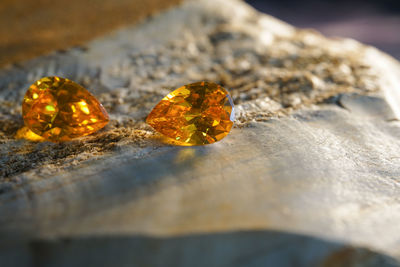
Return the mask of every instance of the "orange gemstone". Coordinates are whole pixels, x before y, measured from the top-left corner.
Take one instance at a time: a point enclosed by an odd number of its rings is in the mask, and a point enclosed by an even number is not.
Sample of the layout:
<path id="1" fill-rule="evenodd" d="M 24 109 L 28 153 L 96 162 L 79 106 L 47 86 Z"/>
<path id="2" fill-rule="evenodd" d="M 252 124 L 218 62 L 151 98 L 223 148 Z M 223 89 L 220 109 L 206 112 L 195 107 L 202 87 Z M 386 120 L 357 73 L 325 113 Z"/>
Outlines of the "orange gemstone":
<path id="1" fill-rule="evenodd" d="M 228 134 L 232 127 L 234 119 L 234 108 L 232 100 L 227 91 L 222 87 L 214 83 L 204 82 L 198 82 L 181 87 L 172 92 L 165 97 L 156 105 L 147 118 L 147 123 L 160 133 L 176 141 L 181 145 L 199 145 L 210 144 L 220 140 Z"/>
<path id="2" fill-rule="evenodd" d="M 91 134 L 102 128 L 108 123 L 109 119 L 108 114 L 98 100 L 84 88 L 78 84 L 68 79 L 57 77 L 44 77 L 30 86 L 25 95 L 22 105 L 22 113 L 25 124 L 32 132 L 42 137 L 46 140 L 55 142 L 62 141 L 67 141 L 74 138 Z"/>
<path id="3" fill-rule="evenodd" d="M 14 137 L 17 139 L 24 139 L 32 141 L 36 141 L 36 142 L 40 141 L 44 141 L 46 140 L 42 137 L 32 132 L 28 127 L 24 126 L 25 127 L 20 128 L 17 132 Z"/>

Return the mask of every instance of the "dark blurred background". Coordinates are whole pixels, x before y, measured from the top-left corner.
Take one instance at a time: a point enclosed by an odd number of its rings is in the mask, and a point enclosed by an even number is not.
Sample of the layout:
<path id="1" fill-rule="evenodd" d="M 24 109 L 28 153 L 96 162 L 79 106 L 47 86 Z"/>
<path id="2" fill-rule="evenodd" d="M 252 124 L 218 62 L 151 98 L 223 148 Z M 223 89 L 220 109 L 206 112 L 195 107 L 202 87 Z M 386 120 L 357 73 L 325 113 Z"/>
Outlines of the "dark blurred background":
<path id="1" fill-rule="evenodd" d="M 41 0 L 0 0 L 0 67 L 6 65 L 22 61 L 57 50 L 83 45 L 94 38 L 104 35 L 115 29 L 136 23 L 150 15 L 157 13 L 181 2 L 181 0 Z M 326 35 L 350 37 L 365 43 L 373 45 L 400 59 L 400 0 L 347 0 L 326 1 L 308 0 L 246 0 L 257 9 L 302 28 L 314 28 Z"/>
<path id="2" fill-rule="evenodd" d="M 298 27 L 305 28 L 313 28 L 328 36 L 336 36 L 349 37 L 374 46 L 390 54 L 400 60 L 400 0 L 341 0 L 329 1 L 305 0 L 301 1 L 297 0 L 247 0 L 246 2 L 250 4 L 258 10 L 276 17 Z"/>
<path id="3" fill-rule="evenodd" d="M 64 50 L 74 46 L 81 46 L 89 41 L 119 28 L 136 23 L 149 16 L 157 13 L 178 3 L 183 0 L 0 0 L 0 67 L 6 65 L 30 59 L 55 50 Z"/>

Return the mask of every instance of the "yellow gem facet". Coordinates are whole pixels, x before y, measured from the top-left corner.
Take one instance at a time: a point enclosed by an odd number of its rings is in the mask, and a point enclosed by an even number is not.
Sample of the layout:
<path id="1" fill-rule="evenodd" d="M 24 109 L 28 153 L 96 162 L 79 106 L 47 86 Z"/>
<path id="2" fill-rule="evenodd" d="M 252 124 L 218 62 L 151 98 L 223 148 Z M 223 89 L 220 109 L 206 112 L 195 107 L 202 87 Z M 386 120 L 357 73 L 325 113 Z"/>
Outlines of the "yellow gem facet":
<path id="1" fill-rule="evenodd" d="M 232 127 L 234 119 L 234 106 L 231 98 L 226 90 L 222 87 L 214 83 L 206 82 L 198 82 L 181 87 L 172 92 L 162 99 L 154 108 L 148 116 L 146 122 L 157 131 L 167 137 L 177 141 L 181 145 L 199 145 L 210 144 L 220 140 L 228 134 Z"/>
<path id="2" fill-rule="evenodd" d="M 59 77 L 45 77 L 32 84 L 25 94 L 22 106 L 22 113 L 25 125 L 32 133 L 41 137 L 45 140 L 56 142 L 61 141 L 66 141 L 74 138 L 91 134 L 102 128 L 108 123 L 109 119 L 108 114 L 98 100 L 84 88 L 78 84 L 70 80 Z"/>

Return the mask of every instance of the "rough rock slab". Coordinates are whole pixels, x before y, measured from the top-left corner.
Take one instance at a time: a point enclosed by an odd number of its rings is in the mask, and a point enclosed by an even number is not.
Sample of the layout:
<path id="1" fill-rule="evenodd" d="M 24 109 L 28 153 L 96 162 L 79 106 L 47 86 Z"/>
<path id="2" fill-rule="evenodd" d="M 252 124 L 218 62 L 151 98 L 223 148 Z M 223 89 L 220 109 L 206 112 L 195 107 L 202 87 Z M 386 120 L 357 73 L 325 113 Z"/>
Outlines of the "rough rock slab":
<path id="1" fill-rule="evenodd" d="M 399 266 L 400 178 L 400 109 L 400 66 L 398 62 L 373 48 L 348 39 L 328 39 L 311 30 L 298 30 L 269 16 L 260 14 L 239 1 L 204 0 L 187 2 L 138 26 L 125 29 L 95 41 L 83 48 L 41 57 L 22 66 L 0 71 L 0 175 L 0 260 L 12 266 L 88 266 L 90 262 L 98 266 L 309 266 Z M 37 143 L 14 139 L 13 134 L 22 125 L 19 105 L 26 88 L 35 80 L 45 75 L 58 75 L 70 78 L 84 85 L 98 97 L 110 113 L 112 121 L 104 130 L 92 136 L 63 144 Z M 217 144 L 201 147 L 179 147 L 168 145 L 143 122 L 153 106 L 174 87 L 200 80 L 210 80 L 221 84 L 230 91 L 236 105 L 237 124 L 229 136 Z"/>

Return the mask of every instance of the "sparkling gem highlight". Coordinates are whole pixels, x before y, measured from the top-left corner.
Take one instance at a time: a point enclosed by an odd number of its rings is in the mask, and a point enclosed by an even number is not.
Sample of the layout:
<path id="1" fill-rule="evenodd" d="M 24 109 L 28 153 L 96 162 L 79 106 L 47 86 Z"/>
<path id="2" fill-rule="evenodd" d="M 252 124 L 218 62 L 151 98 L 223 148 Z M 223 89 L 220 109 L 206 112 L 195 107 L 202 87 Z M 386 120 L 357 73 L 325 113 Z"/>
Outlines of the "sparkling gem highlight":
<path id="1" fill-rule="evenodd" d="M 211 144 L 224 138 L 230 131 L 232 127 L 234 119 L 234 107 L 233 102 L 227 91 L 222 87 L 214 83 L 206 82 L 198 82 L 181 87 L 170 93 L 159 102 L 150 113 L 145 121 L 157 131 L 167 137 L 174 140 L 176 144 L 189 146 Z"/>
<path id="2" fill-rule="evenodd" d="M 37 135 L 46 140 L 54 142 L 67 141 L 74 138 L 92 134 L 105 126 L 109 120 L 108 114 L 98 100 L 84 88 L 78 84 L 70 80 L 56 76 L 54 77 L 45 77 L 37 81 L 29 87 L 24 97 L 22 105 L 22 113 L 25 125 L 30 131 L 25 130 L 26 135 L 26 139 L 32 140 L 29 136 Z M 22 131 L 18 136 L 23 136 Z"/>
<path id="3" fill-rule="evenodd" d="M 36 142 L 42 142 L 46 140 L 42 137 L 32 132 L 28 127 L 24 126 L 25 127 L 20 128 L 15 135 L 15 138 L 18 139 L 24 139 Z"/>

